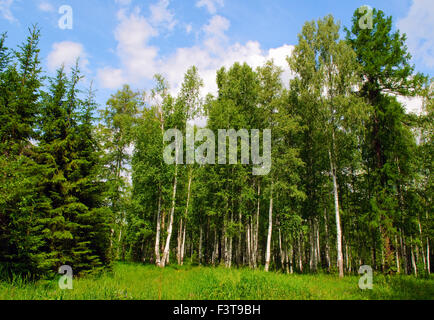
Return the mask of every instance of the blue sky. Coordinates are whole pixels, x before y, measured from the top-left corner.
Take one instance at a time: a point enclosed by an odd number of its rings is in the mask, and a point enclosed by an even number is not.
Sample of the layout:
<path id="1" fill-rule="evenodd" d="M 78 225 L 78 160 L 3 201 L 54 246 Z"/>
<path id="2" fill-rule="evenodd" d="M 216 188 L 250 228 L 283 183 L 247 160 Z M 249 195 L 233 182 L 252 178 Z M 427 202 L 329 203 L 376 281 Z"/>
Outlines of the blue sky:
<path id="1" fill-rule="evenodd" d="M 331 13 L 346 26 L 350 26 L 352 15 L 355 9 L 365 4 L 381 9 L 394 18 L 395 27 L 408 34 L 408 44 L 418 71 L 434 76 L 434 0 L 375 0 L 369 1 L 265 0 L 63 0 L 0 0 L 0 32 L 8 31 L 8 44 L 11 48 L 23 41 L 31 24 L 38 23 L 42 30 L 41 53 L 45 70 L 50 74 L 63 62 L 69 67 L 77 57 L 81 56 L 81 66 L 87 81 L 93 80 L 98 91 L 98 103 L 104 103 L 110 93 L 125 83 L 131 84 L 134 88 L 147 90 L 152 87 L 152 76 L 158 72 L 166 76 L 174 93 L 179 87 L 186 69 L 193 64 L 197 65 L 205 82 L 205 91 L 215 92 L 215 70 L 222 66 L 229 66 L 236 61 L 245 61 L 255 67 L 262 64 L 265 60 L 273 58 L 277 64 L 287 69 L 285 59 L 297 42 L 297 35 L 305 21 L 319 18 Z M 59 29 L 58 22 L 62 15 L 58 12 L 61 5 L 70 5 L 73 11 L 72 31 Z M 286 81 L 290 76 L 288 70 L 283 77 Z"/>

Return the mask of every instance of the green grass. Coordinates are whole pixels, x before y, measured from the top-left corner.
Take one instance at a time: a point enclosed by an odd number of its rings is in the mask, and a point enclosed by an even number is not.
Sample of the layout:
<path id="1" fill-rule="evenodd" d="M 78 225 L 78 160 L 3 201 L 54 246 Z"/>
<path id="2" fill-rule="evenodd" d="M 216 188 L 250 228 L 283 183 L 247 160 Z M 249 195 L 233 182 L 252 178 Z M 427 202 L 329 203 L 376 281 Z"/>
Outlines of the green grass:
<path id="1" fill-rule="evenodd" d="M 138 264 L 117 263 L 112 273 L 106 273 L 100 276 L 91 276 L 73 280 L 74 290 L 60 290 L 56 281 L 43 280 L 31 283 L 16 279 L 10 282 L 0 282 L 0 300 L 7 300 L 72 300 L 76 299 L 85 300 L 121 300 L 130 299 L 153 300 L 287 300 L 312 299 L 316 300 L 343 299 L 349 300 L 384 299 L 434 299 L 434 278 L 426 279 L 417 278 L 410 276 L 393 276 L 389 277 L 380 275 L 374 276 L 374 289 L 362 291 L 358 287 L 359 276 L 348 276 L 341 280 L 337 276 L 320 274 L 316 275 L 289 275 L 270 272 L 254 271 L 247 269 L 233 269 L 201 267 L 168 267 L 162 270 L 153 266 L 146 266 Z"/>

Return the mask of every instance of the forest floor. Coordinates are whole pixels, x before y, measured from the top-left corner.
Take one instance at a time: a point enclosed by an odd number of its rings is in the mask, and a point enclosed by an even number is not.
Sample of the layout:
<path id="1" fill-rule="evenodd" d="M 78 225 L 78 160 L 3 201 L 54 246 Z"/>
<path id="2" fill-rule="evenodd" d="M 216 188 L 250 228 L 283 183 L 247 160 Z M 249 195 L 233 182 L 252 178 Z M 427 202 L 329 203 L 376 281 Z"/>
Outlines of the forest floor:
<path id="1" fill-rule="evenodd" d="M 30 283 L 17 279 L 10 282 L 0 282 L 0 300 L 57 300 L 61 299 L 70 300 L 126 300 L 130 299 L 145 300 L 298 300 L 366 300 L 427 299 L 434 300 L 434 277 L 427 279 L 410 276 L 392 276 L 374 275 L 373 290 L 361 290 L 358 286 L 359 276 L 347 276 L 341 280 L 337 276 L 324 274 L 310 275 L 290 275 L 274 272 L 254 271 L 247 269 L 233 269 L 186 266 L 181 267 L 170 266 L 162 270 L 156 267 L 138 264 L 116 263 L 112 272 L 96 276 L 89 276 L 73 280 L 73 290 L 60 290 L 57 280 L 42 280 Z"/>

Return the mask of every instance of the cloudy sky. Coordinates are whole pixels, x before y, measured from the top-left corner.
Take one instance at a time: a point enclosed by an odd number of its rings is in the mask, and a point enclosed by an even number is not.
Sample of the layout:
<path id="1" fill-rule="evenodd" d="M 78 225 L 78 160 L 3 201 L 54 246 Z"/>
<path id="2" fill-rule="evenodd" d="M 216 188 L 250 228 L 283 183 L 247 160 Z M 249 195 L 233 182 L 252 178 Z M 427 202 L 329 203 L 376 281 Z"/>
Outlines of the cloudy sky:
<path id="1" fill-rule="evenodd" d="M 213 93 L 216 89 L 215 72 L 220 66 L 229 66 L 237 61 L 246 62 L 255 67 L 271 58 L 287 70 L 285 59 L 297 42 L 297 35 L 305 21 L 319 18 L 331 13 L 345 26 L 349 26 L 354 9 L 366 4 L 380 9 L 394 18 L 394 26 L 407 34 L 409 48 L 418 71 L 434 76 L 434 0 L 387 0 L 357 1 L 331 0 L 327 1 L 309 0 L 13 0 L 0 0 L 0 32 L 8 31 L 8 45 L 12 47 L 21 42 L 27 34 L 27 28 L 36 22 L 42 29 L 41 49 L 44 66 L 50 76 L 63 63 L 70 67 L 78 56 L 81 60 L 81 67 L 88 81 L 93 80 L 98 91 L 98 103 L 104 103 L 110 93 L 127 82 L 135 88 L 148 90 L 152 87 L 154 73 L 161 73 L 169 80 L 172 92 L 176 92 L 187 68 L 193 65 L 197 66 L 205 83 L 204 91 Z M 72 29 L 60 29 L 58 20 L 63 16 L 58 12 L 62 5 L 69 5 L 73 11 Z M 288 70 L 284 75 L 285 82 L 289 77 Z"/>

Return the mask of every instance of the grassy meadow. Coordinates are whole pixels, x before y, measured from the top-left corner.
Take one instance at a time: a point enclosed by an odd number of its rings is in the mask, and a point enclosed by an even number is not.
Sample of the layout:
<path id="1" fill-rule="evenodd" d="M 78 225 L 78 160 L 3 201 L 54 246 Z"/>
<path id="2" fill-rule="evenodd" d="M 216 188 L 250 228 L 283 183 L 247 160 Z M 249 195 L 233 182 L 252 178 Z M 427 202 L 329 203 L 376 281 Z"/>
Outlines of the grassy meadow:
<path id="1" fill-rule="evenodd" d="M 360 290 L 358 286 L 359 276 L 348 276 L 341 280 L 335 275 L 318 274 L 314 275 L 286 275 L 272 272 L 268 273 L 246 269 L 233 269 L 186 266 L 180 267 L 172 266 L 162 269 L 152 266 L 134 264 L 116 263 L 112 272 L 100 275 L 74 279 L 72 290 L 63 290 L 59 289 L 57 280 L 41 280 L 37 282 L 27 282 L 19 278 L 6 282 L 0 282 L 0 300 L 331 300 L 393 300 L 397 299 L 416 300 L 434 299 L 434 276 L 429 279 L 410 276 L 388 276 L 378 275 L 374 276 L 374 285 L 373 290 Z"/>

